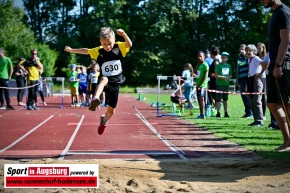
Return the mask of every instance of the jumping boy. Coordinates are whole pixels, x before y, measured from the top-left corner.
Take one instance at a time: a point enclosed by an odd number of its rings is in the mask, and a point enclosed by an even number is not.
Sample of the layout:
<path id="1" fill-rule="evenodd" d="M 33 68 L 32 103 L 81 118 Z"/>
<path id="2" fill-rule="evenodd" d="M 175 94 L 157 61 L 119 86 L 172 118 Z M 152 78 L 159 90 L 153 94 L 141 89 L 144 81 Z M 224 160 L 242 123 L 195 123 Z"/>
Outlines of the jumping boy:
<path id="1" fill-rule="evenodd" d="M 106 96 L 106 100 L 108 105 L 106 114 L 101 116 L 100 124 L 98 128 L 98 132 L 101 136 L 103 134 L 106 128 L 106 123 L 112 116 L 115 112 L 115 109 L 117 105 L 120 86 L 125 80 L 125 78 L 122 73 L 123 71 L 122 67 L 124 58 L 129 51 L 132 46 L 132 43 L 130 39 L 124 31 L 123 29 L 118 29 L 116 33 L 124 38 L 125 42 L 115 42 L 115 34 L 113 30 L 109 27 L 103 27 L 100 31 L 100 40 L 101 46 L 91 49 L 85 48 L 73 49 L 68 46 L 66 46 L 64 50 L 67 52 L 88 55 L 90 55 L 91 59 L 95 59 L 101 68 L 101 76 L 96 93 L 95 92 L 95 97 L 91 103 L 89 110 L 95 111 L 96 107 L 101 103 L 99 98 L 104 89 Z"/>

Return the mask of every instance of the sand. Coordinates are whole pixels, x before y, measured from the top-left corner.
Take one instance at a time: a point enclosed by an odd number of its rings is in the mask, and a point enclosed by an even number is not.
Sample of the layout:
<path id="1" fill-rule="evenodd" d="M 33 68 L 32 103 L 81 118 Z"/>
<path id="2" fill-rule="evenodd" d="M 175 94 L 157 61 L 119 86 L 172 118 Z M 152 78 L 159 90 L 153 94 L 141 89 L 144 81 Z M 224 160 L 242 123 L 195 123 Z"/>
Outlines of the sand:
<path id="1" fill-rule="evenodd" d="M 290 162 L 283 163 L 273 160 L 265 160 L 257 158 L 240 157 L 230 158 L 211 158 L 203 157 L 184 160 L 171 159 L 157 160 L 153 159 L 137 160 L 102 159 L 96 160 L 55 160 L 50 158 L 39 160 L 22 160 L 18 161 L 4 160 L 0 160 L 1 169 L 0 172 L 0 192 L 11 193 L 37 193 L 41 192 L 54 193 L 68 193 L 73 192 L 84 193 L 101 192 L 105 193 L 110 192 L 115 192 L 158 193 L 191 192 L 221 192 L 264 193 L 277 192 L 290 193 Z M 98 189 L 67 189 L 63 188 L 39 189 L 4 189 L 3 174 L 3 166 L 5 163 L 44 164 L 90 164 L 95 163 L 99 164 L 99 175 L 100 177 Z"/>

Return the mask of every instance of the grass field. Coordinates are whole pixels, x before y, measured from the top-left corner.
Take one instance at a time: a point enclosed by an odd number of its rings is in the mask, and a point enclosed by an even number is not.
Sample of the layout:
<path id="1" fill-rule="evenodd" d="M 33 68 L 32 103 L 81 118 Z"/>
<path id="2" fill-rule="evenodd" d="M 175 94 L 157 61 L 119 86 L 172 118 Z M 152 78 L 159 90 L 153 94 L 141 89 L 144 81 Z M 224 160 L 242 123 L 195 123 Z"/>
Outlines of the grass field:
<path id="1" fill-rule="evenodd" d="M 243 146 L 247 149 L 255 152 L 259 155 L 264 158 L 271 158 L 285 161 L 290 159 L 290 152 L 276 152 L 275 148 L 282 144 L 283 140 L 281 130 L 270 130 L 267 128 L 270 122 L 270 116 L 269 111 L 267 108 L 266 116 L 267 120 L 265 122 L 263 127 L 251 127 L 247 125 L 253 122 L 253 119 L 240 118 L 244 115 L 244 109 L 240 95 L 230 95 L 228 103 L 228 112 L 231 118 L 224 118 L 208 117 L 205 119 L 195 119 L 199 114 L 198 102 L 193 103 L 197 108 L 189 110 L 185 109 L 184 115 L 182 115 L 183 118 L 210 131 L 215 134 L 215 135 L 225 139 Z M 162 109 L 169 113 L 173 112 L 172 111 L 172 103 L 170 100 L 170 95 L 166 94 L 166 95 L 160 94 L 160 104 L 165 103 L 168 105 L 166 106 L 161 106 L 161 110 Z M 156 103 L 157 101 L 157 94 L 141 94 L 142 99 L 146 98 L 145 102 L 149 105 L 153 102 Z M 132 95 L 138 99 L 139 95 L 137 93 Z M 222 108 L 221 115 L 225 114 L 224 113 Z"/>

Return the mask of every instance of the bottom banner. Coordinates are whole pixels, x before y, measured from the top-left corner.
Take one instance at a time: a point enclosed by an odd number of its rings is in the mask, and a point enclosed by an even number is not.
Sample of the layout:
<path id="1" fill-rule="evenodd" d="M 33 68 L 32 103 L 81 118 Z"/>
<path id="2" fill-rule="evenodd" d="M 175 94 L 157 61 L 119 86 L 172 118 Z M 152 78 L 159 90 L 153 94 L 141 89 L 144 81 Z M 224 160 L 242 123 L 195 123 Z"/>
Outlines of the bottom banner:
<path id="1" fill-rule="evenodd" d="M 52 165 L 46 164 L 4 164 L 4 188 L 99 188 L 99 169 L 98 164 L 50 164 Z"/>

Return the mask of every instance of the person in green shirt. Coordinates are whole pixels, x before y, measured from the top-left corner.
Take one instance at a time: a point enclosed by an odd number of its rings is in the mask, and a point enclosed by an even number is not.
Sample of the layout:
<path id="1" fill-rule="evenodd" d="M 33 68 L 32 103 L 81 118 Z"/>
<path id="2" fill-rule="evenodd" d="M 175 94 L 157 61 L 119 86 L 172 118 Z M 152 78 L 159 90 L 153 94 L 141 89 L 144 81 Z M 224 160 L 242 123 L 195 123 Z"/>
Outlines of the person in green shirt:
<path id="1" fill-rule="evenodd" d="M 220 110 L 221 110 L 221 106 L 220 105 L 222 100 L 224 108 L 224 117 L 229 117 L 227 110 L 228 110 L 228 98 L 229 84 L 230 84 L 229 80 L 232 76 L 232 70 L 231 65 L 227 63 L 229 55 L 229 53 L 228 52 L 224 52 L 221 54 L 222 58 L 222 62 L 218 64 L 215 68 L 215 75 L 216 79 L 217 91 L 221 91 L 222 92 L 218 92 L 216 96 L 216 103 L 217 113 L 216 117 L 221 117 Z"/>
<path id="2" fill-rule="evenodd" d="M 72 70 L 69 73 L 69 80 L 71 96 L 71 107 L 78 106 L 76 107 L 80 107 L 79 102 L 79 95 L 78 91 L 79 83 L 79 79 L 77 78 L 78 74 L 78 72 L 76 70 L 76 66 L 75 64 L 71 64 L 70 69 Z"/>
<path id="3" fill-rule="evenodd" d="M 8 84 L 11 79 L 11 77 L 13 73 L 13 66 L 10 58 L 5 56 L 4 53 L 4 49 L 2 48 L 0 48 L 0 109 L 14 110 L 14 107 L 11 106 L 10 96 L 9 93 L 9 89 L 3 88 L 4 87 L 8 87 Z M 4 94 L 7 106 L 5 108 L 4 103 L 3 92 Z"/>
<path id="4" fill-rule="evenodd" d="M 195 73 L 196 83 L 196 87 L 198 100 L 200 112 L 200 115 L 196 118 L 199 119 L 205 119 L 205 100 L 206 92 L 208 81 L 208 77 L 209 67 L 207 63 L 205 61 L 205 56 L 204 52 L 200 51 L 197 55 L 198 64 L 196 66 Z"/>

